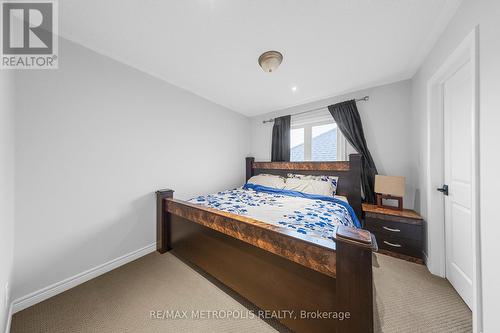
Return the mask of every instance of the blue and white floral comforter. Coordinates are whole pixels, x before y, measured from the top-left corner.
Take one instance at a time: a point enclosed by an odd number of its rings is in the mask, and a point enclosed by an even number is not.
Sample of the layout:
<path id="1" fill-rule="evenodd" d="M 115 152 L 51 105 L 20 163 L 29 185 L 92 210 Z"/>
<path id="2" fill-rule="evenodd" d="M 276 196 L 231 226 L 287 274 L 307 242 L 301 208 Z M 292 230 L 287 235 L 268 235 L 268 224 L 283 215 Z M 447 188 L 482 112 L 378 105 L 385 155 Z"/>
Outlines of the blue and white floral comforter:
<path id="1" fill-rule="evenodd" d="M 224 211 L 253 218 L 276 226 L 283 227 L 299 233 L 330 240 L 333 240 L 338 225 L 342 225 L 360 228 L 360 224 L 351 206 L 345 202 L 337 198 L 306 194 L 301 192 L 282 190 L 251 184 L 247 184 L 241 188 L 219 192 L 214 194 L 192 198 L 189 202 Z"/>

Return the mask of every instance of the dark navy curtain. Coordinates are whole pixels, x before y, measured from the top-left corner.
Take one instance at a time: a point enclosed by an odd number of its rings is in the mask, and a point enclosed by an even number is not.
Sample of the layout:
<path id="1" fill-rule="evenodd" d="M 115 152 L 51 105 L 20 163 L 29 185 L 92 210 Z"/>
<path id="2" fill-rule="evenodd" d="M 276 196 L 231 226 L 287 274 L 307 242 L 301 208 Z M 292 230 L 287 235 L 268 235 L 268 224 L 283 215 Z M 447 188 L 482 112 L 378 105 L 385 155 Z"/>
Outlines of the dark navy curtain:
<path id="1" fill-rule="evenodd" d="M 272 134 L 272 145 L 271 160 L 274 162 L 285 162 L 290 161 L 290 132 L 291 116 L 289 115 L 274 119 L 274 124 Z"/>
<path id="2" fill-rule="evenodd" d="M 329 106 L 328 108 L 336 123 L 339 129 L 349 143 L 355 148 L 357 152 L 363 156 L 362 162 L 361 179 L 362 186 L 366 202 L 375 203 L 374 182 L 375 176 L 378 172 L 366 142 L 360 116 L 356 104 L 355 100 L 348 101 Z"/>

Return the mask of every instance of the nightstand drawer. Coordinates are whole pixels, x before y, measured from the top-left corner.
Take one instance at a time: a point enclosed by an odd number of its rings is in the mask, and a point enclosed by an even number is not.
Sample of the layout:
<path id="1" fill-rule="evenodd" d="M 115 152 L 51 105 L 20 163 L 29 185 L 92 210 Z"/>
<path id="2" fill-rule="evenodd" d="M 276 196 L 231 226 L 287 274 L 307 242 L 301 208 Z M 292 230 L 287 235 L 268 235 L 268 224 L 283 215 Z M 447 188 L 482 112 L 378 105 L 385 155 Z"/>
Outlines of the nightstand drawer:
<path id="1" fill-rule="evenodd" d="M 376 238 L 379 249 L 381 249 L 406 255 L 417 258 L 422 258 L 421 247 L 421 241 L 403 238 L 392 236 L 382 233 L 375 233 Z"/>
<path id="2" fill-rule="evenodd" d="M 368 216 L 365 219 L 365 228 L 374 233 L 387 234 L 385 235 L 401 238 L 412 239 L 410 240 L 421 241 L 422 239 L 422 226 L 420 225 L 403 223 L 399 222 L 389 221 L 375 218 Z"/>

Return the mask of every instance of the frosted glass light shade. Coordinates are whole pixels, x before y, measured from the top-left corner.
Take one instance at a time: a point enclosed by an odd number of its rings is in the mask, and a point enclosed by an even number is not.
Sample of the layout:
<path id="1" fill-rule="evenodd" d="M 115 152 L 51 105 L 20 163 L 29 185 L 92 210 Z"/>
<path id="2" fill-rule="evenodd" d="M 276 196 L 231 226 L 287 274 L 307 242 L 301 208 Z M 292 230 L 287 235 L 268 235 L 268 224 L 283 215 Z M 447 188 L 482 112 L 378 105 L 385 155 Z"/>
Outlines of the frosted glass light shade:
<path id="1" fill-rule="evenodd" d="M 264 53 L 259 57 L 258 62 L 262 69 L 266 72 L 273 72 L 278 68 L 281 63 L 283 59 L 283 55 L 279 52 L 275 51 L 268 51 Z"/>

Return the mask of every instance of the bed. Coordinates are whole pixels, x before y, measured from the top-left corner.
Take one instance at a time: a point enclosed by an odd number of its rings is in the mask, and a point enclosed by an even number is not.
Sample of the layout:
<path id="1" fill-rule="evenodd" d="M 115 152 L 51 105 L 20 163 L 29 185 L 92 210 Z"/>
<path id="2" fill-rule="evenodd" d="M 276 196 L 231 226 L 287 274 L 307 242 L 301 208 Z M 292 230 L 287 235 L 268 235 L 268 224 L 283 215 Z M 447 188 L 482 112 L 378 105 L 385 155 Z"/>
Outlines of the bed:
<path id="1" fill-rule="evenodd" d="M 336 199 L 331 203 L 310 199 L 308 203 L 295 198 L 284 198 L 252 188 L 245 188 L 221 192 L 214 197 L 201 196 L 189 201 L 173 199 L 173 190 L 161 190 L 157 192 L 157 251 L 163 253 L 172 250 L 175 255 L 199 268 L 265 312 L 259 312 L 260 316 L 275 318 L 295 332 L 373 332 L 373 300 L 372 251 L 376 250 L 376 241 L 368 231 L 359 228 L 355 221 L 361 218 L 360 172 L 361 156 L 353 153 L 347 162 L 257 162 L 252 158 L 246 158 L 246 179 L 259 174 L 285 175 L 290 172 L 308 175 L 328 175 L 340 177 L 336 193 L 348 199 L 352 226 L 348 219 L 322 231 L 296 224 L 306 208 L 314 214 L 316 208 L 328 213 L 335 209 L 342 211 L 342 204 Z M 290 221 L 278 219 L 271 223 L 264 218 L 255 218 L 256 213 L 248 214 L 249 207 L 257 199 L 269 206 L 281 205 L 280 209 L 286 209 L 292 202 L 302 208 L 294 210 Z M 229 197 L 238 197 L 237 205 L 230 201 Z M 323 215 L 319 214 L 317 225 L 321 225 Z"/>

